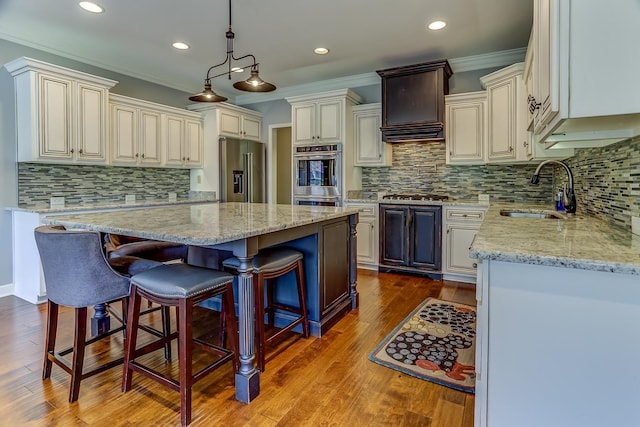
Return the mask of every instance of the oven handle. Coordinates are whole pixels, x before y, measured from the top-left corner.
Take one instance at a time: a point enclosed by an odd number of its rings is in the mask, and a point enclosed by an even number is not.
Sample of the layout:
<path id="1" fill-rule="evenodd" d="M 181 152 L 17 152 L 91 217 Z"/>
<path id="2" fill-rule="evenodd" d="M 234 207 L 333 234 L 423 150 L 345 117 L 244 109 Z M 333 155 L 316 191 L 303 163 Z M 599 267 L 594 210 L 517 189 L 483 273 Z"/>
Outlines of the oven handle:
<path id="1" fill-rule="evenodd" d="M 317 154 L 311 155 L 304 153 L 302 153 L 294 154 L 294 157 L 298 159 L 305 160 L 327 160 L 336 159 L 338 158 L 338 154 L 337 152 L 333 153 L 334 154 L 328 153 L 320 155 Z"/>

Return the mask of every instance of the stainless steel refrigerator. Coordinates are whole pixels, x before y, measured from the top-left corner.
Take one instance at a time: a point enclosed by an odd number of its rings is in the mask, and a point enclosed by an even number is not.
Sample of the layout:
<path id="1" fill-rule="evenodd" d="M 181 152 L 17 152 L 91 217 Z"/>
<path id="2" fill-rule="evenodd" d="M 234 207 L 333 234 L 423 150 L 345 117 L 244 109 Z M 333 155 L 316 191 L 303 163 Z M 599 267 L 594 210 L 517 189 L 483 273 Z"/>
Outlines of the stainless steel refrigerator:
<path id="1" fill-rule="evenodd" d="M 221 137 L 220 140 L 221 202 L 256 202 L 260 203 L 265 201 L 265 145 L 259 142 L 243 140 L 234 138 Z"/>

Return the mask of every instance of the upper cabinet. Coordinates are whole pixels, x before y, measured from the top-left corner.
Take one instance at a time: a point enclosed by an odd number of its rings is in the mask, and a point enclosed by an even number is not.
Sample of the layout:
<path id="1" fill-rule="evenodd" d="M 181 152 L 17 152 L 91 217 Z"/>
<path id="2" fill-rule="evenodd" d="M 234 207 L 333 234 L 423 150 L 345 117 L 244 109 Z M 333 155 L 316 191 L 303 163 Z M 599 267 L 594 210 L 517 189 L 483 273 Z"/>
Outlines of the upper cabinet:
<path id="1" fill-rule="evenodd" d="M 486 138 L 485 113 L 487 101 L 487 96 L 485 91 L 449 95 L 445 97 L 446 118 L 445 123 L 446 164 L 481 164 L 485 163 L 484 150 Z"/>
<path id="2" fill-rule="evenodd" d="M 110 99 L 111 121 L 111 164 L 125 166 L 130 165 L 134 166 L 173 167 L 196 168 L 202 166 L 203 135 L 202 128 L 202 120 L 200 114 L 181 109 L 123 96 L 111 94 Z"/>
<path id="3" fill-rule="evenodd" d="M 118 82 L 23 57 L 4 65 L 14 78 L 16 97 L 16 125 L 18 140 L 18 161 L 60 162 L 86 164 L 106 164 L 108 160 L 107 145 L 108 125 L 108 90 Z"/>
<path id="4" fill-rule="evenodd" d="M 392 158 L 392 149 L 390 144 L 386 143 L 382 140 L 382 134 L 380 130 L 381 122 L 381 103 L 358 105 L 352 107 L 354 122 L 354 137 L 355 149 L 354 166 L 391 166 Z"/>
<path id="5" fill-rule="evenodd" d="M 326 144 L 343 143 L 347 138 L 351 138 L 352 120 L 351 106 L 361 103 L 361 98 L 349 89 L 344 89 L 308 95 L 285 98 L 292 106 L 292 141 L 294 145 Z"/>
<path id="6" fill-rule="evenodd" d="M 222 135 L 257 141 L 261 141 L 262 118 L 258 115 L 250 114 L 229 109 L 221 109 L 219 115 L 219 133 Z"/>
<path id="7" fill-rule="evenodd" d="M 568 147 L 583 147 L 602 146 L 630 138 L 640 133 L 640 81 L 637 77 L 637 71 L 640 67 L 640 56 L 628 53 L 634 51 L 634 42 L 637 38 L 636 26 L 640 19 L 640 10 L 636 0 L 619 0 L 613 9 L 607 3 L 596 0 L 535 0 L 534 5 L 534 19 L 530 49 L 533 49 L 533 84 L 528 95 L 529 107 L 533 113 L 534 131 L 540 141 L 547 146 Z M 607 26 L 606 30 L 593 30 L 602 28 L 602 19 L 605 15 L 614 25 Z M 604 83 L 604 76 L 614 75 Z"/>

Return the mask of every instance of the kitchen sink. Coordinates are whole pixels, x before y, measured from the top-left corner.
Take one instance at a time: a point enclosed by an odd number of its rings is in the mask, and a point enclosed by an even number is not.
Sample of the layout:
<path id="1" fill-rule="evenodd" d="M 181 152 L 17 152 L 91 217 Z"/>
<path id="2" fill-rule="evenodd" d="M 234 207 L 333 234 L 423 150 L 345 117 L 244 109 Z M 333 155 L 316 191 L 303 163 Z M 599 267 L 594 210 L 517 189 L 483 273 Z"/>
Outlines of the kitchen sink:
<path id="1" fill-rule="evenodd" d="M 566 219 L 566 216 L 560 213 L 552 211 L 538 211 L 516 210 L 502 209 L 500 211 L 500 215 L 509 217 L 518 218 L 527 218 L 550 219 Z"/>

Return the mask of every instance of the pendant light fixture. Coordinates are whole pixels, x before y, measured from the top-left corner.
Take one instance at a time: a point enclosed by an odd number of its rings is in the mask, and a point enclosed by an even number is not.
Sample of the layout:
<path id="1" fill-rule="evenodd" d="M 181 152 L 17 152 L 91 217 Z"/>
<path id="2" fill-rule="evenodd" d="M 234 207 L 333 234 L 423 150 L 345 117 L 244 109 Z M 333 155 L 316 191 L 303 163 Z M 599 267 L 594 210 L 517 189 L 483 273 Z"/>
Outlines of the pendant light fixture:
<path id="1" fill-rule="evenodd" d="M 233 85 L 236 89 L 249 92 L 269 92 L 277 89 L 274 85 L 261 79 L 259 75 L 259 66 L 254 55 L 249 54 L 236 58 L 234 54 L 233 43 L 236 34 L 232 31 L 231 18 L 231 0 L 229 0 L 229 27 L 225 34 L 227 41 L 227 51 L 225 60 L 221 63 L 213 66 L 208 69 L 204 82 L 204 91 L 189 97 L 190 100 L 198 102 L 218 102 L 227 101 L 226 97 L 216 94 L 213 90 L 211 84 L 211 80 L 217 77 L 226 75 L 230 81 L 232 73 L 250 66 L 250 76 L 247 80 L 234 83 Z M 252 60 L 251 65 L 241 66 L 232 66 L 232 61 L 241 61 L 248 58 Z M 226 64 L 228 70 L 219 74 L 211 76 L 211 71 Z"/>

